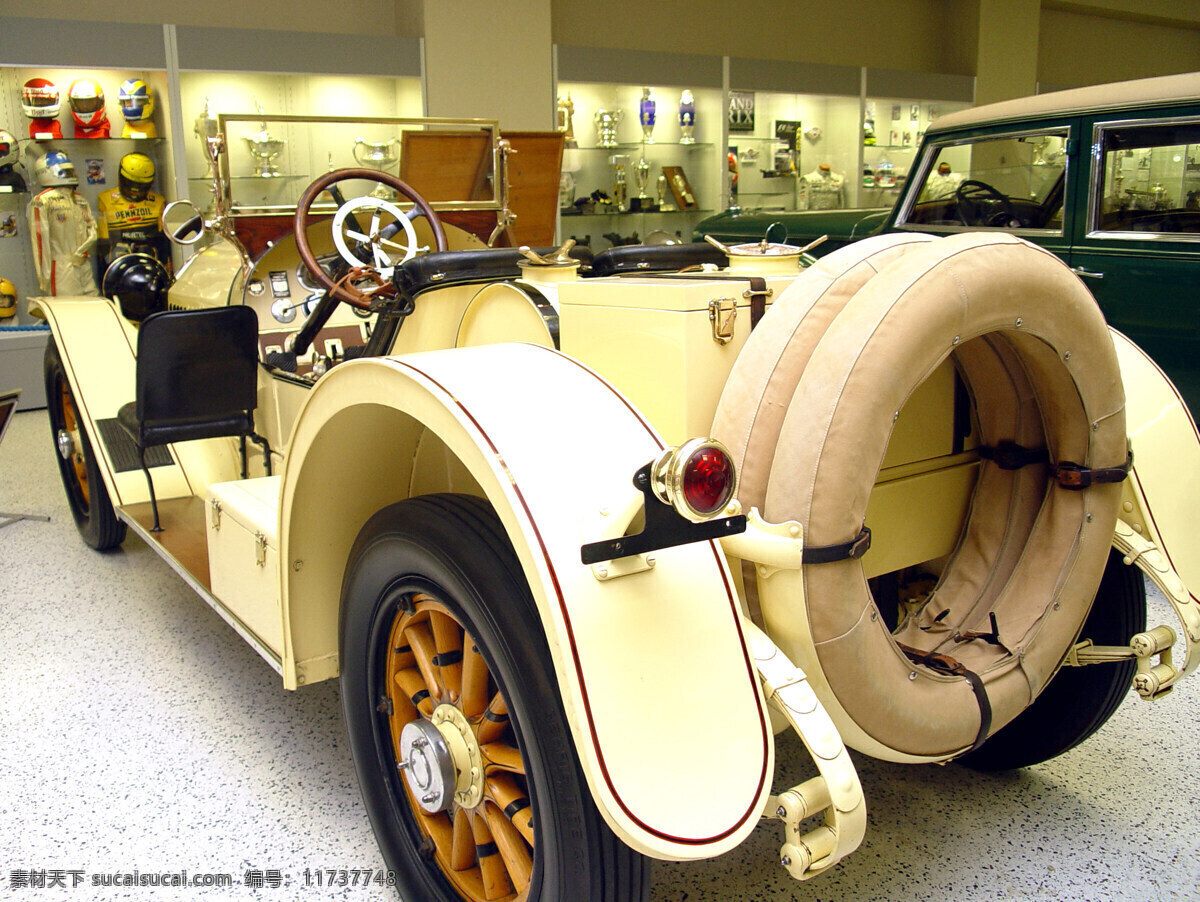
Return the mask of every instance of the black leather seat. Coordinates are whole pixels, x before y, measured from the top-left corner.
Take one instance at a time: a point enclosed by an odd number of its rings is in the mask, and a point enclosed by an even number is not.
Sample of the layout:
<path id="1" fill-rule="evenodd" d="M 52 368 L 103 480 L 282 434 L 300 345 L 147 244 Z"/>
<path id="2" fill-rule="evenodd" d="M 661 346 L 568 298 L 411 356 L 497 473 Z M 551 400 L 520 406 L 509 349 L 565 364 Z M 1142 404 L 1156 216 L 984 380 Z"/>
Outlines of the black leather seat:
<path id="1" fill-rule="evenodd" d="M 247 478 L 246 437 L 262 445 L 267 475 L 271 473 L 270 449 L 265 439 L 255 433 L 253 413 L 257 405 L 257 316 L 251 308 L 239 305 L 215 308 L 167 311 L 151 314 L 140 324 L 137 344 L 136 399 L 121 407 L 117 420 L 135 441 L 149 486 L 154 516 L 154 532 L 161 530 L 153 480 L 145 461 L 145 450 L 152 446 L 214 437 L 237 436 L 241 438 L 242 478 Z"/>

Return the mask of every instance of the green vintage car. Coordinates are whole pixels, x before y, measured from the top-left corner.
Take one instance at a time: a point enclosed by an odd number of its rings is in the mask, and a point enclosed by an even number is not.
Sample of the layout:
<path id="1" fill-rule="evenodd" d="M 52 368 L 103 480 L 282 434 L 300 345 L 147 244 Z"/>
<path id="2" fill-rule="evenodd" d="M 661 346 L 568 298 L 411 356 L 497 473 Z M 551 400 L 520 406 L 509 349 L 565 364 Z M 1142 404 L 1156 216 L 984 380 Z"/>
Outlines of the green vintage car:
<path id="1" fill-rule="evenodd" d="M 900 197 L 889 214 L 859 210 L 783 213 L 722 213 L 697 225 L 697 238 L 707 234 L 726 242 L 757 240 L 776 221 L 787 227 L 789 243 L 803 245 L 827 231 L 831 238 L 812 252 L 817 255 L 880 231 L 920 231 L 943 235 L 966 230 L 1006 230 L 1055 252 L 1086 282 L 1112 326 L 1128 334 L 1168 372 L 1194 412 L 1200 411 L 1200 244 L 1200 72 L 1057 92 L 984 106 L 943 117 L 930 126 Z"/>

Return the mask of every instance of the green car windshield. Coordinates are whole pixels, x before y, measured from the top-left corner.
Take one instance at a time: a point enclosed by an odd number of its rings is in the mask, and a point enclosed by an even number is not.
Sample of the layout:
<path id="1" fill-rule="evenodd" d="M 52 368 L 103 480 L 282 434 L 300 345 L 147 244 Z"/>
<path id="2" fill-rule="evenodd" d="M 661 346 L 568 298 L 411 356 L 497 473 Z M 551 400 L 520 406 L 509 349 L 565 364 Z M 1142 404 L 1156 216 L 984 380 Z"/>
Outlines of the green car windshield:
<path id="1" fill-rule="evenodd" d="M 935 145 L 930 148 L 932 160 L 924 172 L 924 181 L 915 195 L 917 200 L 902 213 L 901 223 L 973 228 L 1033 229 L 1061 231 L 1067 131 L 1049 130 Z"/>

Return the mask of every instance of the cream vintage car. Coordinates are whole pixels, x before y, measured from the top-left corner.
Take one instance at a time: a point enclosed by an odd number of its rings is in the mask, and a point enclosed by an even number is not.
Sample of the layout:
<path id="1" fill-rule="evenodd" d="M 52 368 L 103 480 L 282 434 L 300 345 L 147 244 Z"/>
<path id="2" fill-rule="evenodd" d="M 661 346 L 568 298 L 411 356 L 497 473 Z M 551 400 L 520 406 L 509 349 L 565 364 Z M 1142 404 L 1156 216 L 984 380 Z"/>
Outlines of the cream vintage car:
<path id="1" fill-rule="evenodd" d="M 863 841 L 868 806 L 847 749 L 898 763 L 961 761 L 981 769 L 1019 768 L 1061 754 L 1092 735 L 1130 690 L 1157 700 L 1200 662 L 1196 492 L 1200 439 L 1174 387 L 1136 346 L 1108 328 L 1086 286 L 1056 257 L 1012 234 L 872 236 L 803 267 L 798 250 L 781 246 L 619 248 L 597 255 L 503 249 L 448 250 L 436 210 L 396 177 L 374 176 L 401 199 L 343 198 L 338 188 L 371 175 L 362 169 L 321 176 L 300 198 L 293 233 L 250 262 L 220 211 L 158 313 L 150 282 L 125 284 L 115 300 L 42 298 L 53 336 L 46 358 L 47 397 L 65 487 L 85 542 L 102 551 L 137 533 L 278 672 L 288 690 L 338 677 L 360 788 L 385 860 L 406 899 L 644 899 L 651 859 L 698 860 L 729 852 L 765 817 L 782 826 L 781 865 L 798 880 L 823 873 Z M 814 776 L 794 787 L 774 787 L 774 735 L 795 729 L 813 756 Z M 1147 628 L 1144 576 L 1162 589 L 1181 625 Z M 309 226 L 308 209 L 331 191 L 339 213 Z"/>

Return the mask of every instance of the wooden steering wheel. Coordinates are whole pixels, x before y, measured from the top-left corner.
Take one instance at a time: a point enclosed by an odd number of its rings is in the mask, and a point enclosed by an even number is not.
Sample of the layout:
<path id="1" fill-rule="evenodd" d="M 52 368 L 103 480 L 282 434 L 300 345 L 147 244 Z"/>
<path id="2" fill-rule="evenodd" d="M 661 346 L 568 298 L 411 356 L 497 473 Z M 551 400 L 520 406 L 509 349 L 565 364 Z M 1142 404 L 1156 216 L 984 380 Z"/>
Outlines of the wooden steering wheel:
<path id="1" fill-rule="evenodd" d="M 357 279 L 370 279 L 381 285 L 390 278 L 392 266 L 414 255 L 416 242 L 410 219 L 417 214 L 425 217 L 432 230 L 436 251 L 448 250 L 447 240 L 439 217 L 427 201 L 411 187 L 395 176 L 369 168 L 346 168 L 325 173 L 310 184 L 299 200 L 294 218 L 294 234 L 299 256 L 317 283 L 334 303 L 340 301 L 361 309 L 369 309 L 374 293 L 361 291 L 346 280 L 335 282 L 319 263 L 308 240 L 306 226 L 314 204 L 322 192 L 329 191 L 339 206 L 334 218 L 335 243 L 346 262 L 355 267 L 353 271 Z M 414 204 L 415 209 L 409 214 L 403 213 L 391 202 L 374 198 L 355 198 L 346 202 L 336 184 L 350 180 L 368 180 L 389 187 Z M 380 226 L 380 213 L 387 214 L 405 233 L 409 244 L 404 245 L 391 241 Z M 347 237 L 370 249 L 370 262 L 352 256 Z M 370 228 L 365 230 L 358 224 L 357 213 L 371 211 Z M 401 251 L 395 259 L 389 251 Z"/>

